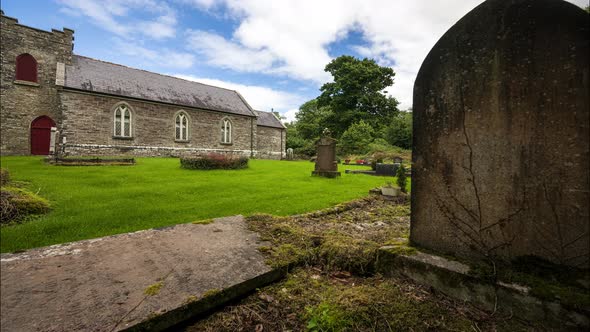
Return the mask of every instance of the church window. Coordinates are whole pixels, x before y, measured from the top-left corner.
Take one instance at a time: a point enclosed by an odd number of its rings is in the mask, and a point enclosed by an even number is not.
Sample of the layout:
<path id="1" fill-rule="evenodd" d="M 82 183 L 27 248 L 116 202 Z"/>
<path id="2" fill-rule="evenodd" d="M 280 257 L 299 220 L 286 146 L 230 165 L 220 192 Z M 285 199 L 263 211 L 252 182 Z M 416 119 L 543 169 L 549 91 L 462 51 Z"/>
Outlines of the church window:
<path id="1" fill-rule="evenodd" d="M 130 110 L 127 105 L 120 105 L 115 109 L 114 116 L 114 137 L 132 137 L 132 115 Z"/>
<path id="2" fill-rule="evenodd" d="M 232 125 L 230 120 L 228 119 L 224 119 L 222 120 L 221 137 L 221 143 L 226 144 L 231 144 L 232 140 Z"/>
<path id="3" fill-rule="evenodd" d="M 180 141 L 188 141 L 188 117 L 185 113 L 181 112 L 176 115 L 175 120 L 175 140 Z"/>
<path id="4" fill-rule="evenodd" d="M 37 62 L 33 56 L 29 54 L 25 53 L 20 55 L 16 57 L 16 72 L 15 79 L 17 80 L 33 82 L 37 82 Z"/>

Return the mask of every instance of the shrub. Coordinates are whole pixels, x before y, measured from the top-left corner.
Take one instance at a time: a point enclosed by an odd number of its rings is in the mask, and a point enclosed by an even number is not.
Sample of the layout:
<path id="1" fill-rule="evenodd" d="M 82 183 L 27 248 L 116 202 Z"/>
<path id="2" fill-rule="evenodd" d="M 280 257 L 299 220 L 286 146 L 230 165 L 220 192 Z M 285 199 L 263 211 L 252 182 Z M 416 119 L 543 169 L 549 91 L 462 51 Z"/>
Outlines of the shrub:
<path id="1" fill-rule="evenodd" d="M 406 170 L 403 164 L 400 164 L 400 165 L 397 170 L 396 174 L 397 178 L 397 184 L 400 188 L 402 192 L 407 193 L 407 191 L 406 187 L 407 183 Z"/>
<path id="2" fill-rule="evenodd" d="M 7 184 L 10 180 L 10 176 L 8 170 L 4 168 L 0 168 L 0 185 L 3 186 Z"/>
<path id="3" fill-rule="evenodd" d="M 248 157 L 237 157 L 229 155 L 211 153 L 206 156 L 194 158 L 180 158 L 181 168 L 190 169 L 210 170 L 213 169 L 242 169 L 248 167 Z"/>
<path id="4" fill-rule="evenodd" d="M 0 223 L 5 224 L 17 221 L 21 221 L 31 215 L 37 215 L 47 213 L 50 209 L 49 203 L 46 199 L 42 198 L 35 194 L 24 189 L 8 187 L 3 187 L 0 191 Z"/>

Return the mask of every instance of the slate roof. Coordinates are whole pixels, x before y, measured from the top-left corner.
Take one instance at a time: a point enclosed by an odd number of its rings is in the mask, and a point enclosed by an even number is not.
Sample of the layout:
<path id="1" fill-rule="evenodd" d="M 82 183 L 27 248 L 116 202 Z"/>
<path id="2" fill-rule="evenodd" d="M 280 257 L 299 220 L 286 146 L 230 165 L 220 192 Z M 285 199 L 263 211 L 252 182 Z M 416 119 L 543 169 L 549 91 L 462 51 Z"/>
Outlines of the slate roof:
<path id="1" fill-rule="evenodd" d="M 71 66 L 66 66 L 65 81 L 64 87 L 81 90 L 142 99 L 173 104 L 248 116 L 252 116 L 256 114 L 239 93 L 235 91 L 141 70 L 77 55 L 73 55 Z"/>
<path id="2" fill-rule="evenodd" d="M 272 112 L 256 111 L 255 112 L 258 116 L 257 121 L 257 125 L 262 126 L 284 129 L 285 127 L 281 122 Z"/>

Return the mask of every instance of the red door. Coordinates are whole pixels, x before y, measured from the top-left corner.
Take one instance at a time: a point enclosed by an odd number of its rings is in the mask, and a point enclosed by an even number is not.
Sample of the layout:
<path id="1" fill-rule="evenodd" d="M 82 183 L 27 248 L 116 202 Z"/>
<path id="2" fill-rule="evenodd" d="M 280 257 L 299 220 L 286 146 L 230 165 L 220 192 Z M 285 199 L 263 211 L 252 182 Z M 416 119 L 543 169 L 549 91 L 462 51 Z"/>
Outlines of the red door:
<path id="1" fill-rule="evenodd" d="M 31 127 L 31 154 L 36 155 L 49 155 L 50 145 L 51 127 L 55 127 L 55 122 L 50 118 L 46 116 L 42 116 L 37 118 L 32 122 Z"/>

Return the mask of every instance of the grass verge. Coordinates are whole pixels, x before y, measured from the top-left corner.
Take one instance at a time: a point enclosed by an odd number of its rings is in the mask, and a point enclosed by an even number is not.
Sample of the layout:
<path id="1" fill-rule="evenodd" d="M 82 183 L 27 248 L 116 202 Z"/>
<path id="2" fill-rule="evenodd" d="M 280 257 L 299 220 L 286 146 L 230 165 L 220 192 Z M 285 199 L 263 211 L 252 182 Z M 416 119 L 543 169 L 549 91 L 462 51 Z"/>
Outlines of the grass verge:
<path id="1" fill-rule="evenodd" d="M 97 167 L 81 166 L 60 167 L 46 164 L 40 157 L 1 157 L 2 167 L 8 168 L 13 179 L 19 181 L 29 181 L 26 188 L 50 200 L 52 212 L 29 222 L 15 226 L 3 227 L 0 231 L 0 251 L 7 252 L 139 230 L 239 214 L 267 213 L 281 216 L 303 213 L 334 206 L 341 202 L 365 196 L 370 188 L 383 185 L 387 179 L 357 174 L 343 174 L 338 180 L 310 176 L 315 164 L 306 161 L 296 162 L 265 160 L 250 160 L 250 168 L 241 170 L 210 170 L 206 171 L 181 169 L 179 159 L 171 158 L 137 158 L 134 167 L 104 166 Z M 340 166 L 341 171 L 347 168 L 354 170 L 355 166 Z"/>

